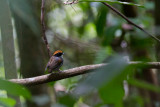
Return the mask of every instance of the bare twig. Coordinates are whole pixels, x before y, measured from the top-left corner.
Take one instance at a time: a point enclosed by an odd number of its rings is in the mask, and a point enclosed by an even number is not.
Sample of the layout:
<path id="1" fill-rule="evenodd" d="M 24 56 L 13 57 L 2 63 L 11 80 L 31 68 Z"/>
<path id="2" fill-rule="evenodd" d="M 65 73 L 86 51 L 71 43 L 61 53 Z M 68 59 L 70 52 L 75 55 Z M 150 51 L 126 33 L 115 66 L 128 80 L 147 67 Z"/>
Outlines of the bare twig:
<path id="1" fill-rule="evenodd" d="M 74 0 L 71 2 L 68 1 L 70 0 L 65 1 L 67 2 L 62 2 L 66 5 L 67 5 L 77 4 L 78 2 L 78 0 Z"/>
<path id="2" fill-rule="evenodd" d="M 42 0 L 41 9 L 41 20 L 42 32 L 42 36 L 48 52 L 48 55 L 51 57 L 50 47 L 49 47 L 47 39 L 45 33 L 46 30 L 44 16 L 45 12 L 44 8 L 45 4 L 45 0 Z"/>
<path id="3" fill-rule="evenodd" d="M 53 73 L 40 76 L 30 78 L 22 79 L 12 79 L 9 81 L 13 82 L 23 85 L 36 85 L 46 83 L 53 81 L 55 81 L 71 77 L 87 73 L 94 71 L 94 69 L 96 69 L 103 66 L 108 65 L 106 64 L 97 64 L 93 65 L 87 65 L 83 66 L 70 69 L 62 71 L 62 72 Z M 132 65 L 142 66 L 141 65 L 148 67 L 146 68 L 153 68 L 160 69 L 160 62 L 145 62 L 147 63 L 139 62 L 130 62 L 127 64 Z"/>
<path id="4" fill-rule="evenodd" d="M 137 25 L 130 20 L 124 15 L 121 13 L 116 9 L 107 3 L 103 2 L 102 3 L 112 10 L 116 13 L 123 18 L 129 23 L 138 28 L 145 33 L 151 37 L 159 42 L 160 42 L 160 39 L 159 39 L 148 32 L 141 27 Z"/>

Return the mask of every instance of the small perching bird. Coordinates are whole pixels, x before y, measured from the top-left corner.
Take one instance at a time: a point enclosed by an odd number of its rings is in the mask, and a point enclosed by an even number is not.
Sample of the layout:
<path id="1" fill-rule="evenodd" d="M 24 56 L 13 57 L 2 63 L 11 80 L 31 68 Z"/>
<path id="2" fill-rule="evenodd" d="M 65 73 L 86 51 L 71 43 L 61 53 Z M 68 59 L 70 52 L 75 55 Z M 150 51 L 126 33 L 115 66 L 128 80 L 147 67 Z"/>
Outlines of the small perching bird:
<path id="1" fill-rule="evenodd" d="M 63 64 L 63 55 L 64 53 L 60 50 L 56 50 L 58 51 L 55 51 L 49 60 L 49 62 L 48 62 L 46 67 L 45 70 L 45 72 L 48 68 L 48 72 L 51 73 L 53 72 L 51 71 L 61 71 L 59 69 Z"/>

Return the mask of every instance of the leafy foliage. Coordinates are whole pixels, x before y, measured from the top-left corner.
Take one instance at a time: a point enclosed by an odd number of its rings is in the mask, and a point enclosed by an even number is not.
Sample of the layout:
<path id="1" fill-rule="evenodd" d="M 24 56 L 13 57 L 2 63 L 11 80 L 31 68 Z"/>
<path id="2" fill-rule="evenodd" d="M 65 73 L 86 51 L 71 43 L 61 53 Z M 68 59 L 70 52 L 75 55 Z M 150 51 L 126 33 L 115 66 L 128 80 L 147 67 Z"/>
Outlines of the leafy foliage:
<path id="1" fill-rule="evenodd" d="M 80 0 L 80 2 L 101 2 L 114 3 L 126 5 L 130 5 L 134 6 L 143 7 L 144 9 L 144 6 L 139 4 L 135 4 L 130 2 L 124 2 L 118 1 L 104 0 Z"/>
<path id="2" fill-rule="evenodd" d="M 17 102 L 13 99 L 9 98 L 0 98 L 0 105 L 7 107 L 14 107 L 16 103 Z"/>
<path id="3" fill-rule="evenodd" d="M 0 83 L 1 85 L 0 89 L 3 90 L 7 91 L 8 93 L 16 96 L 22 96 L 28 99 L 32 98 L 31 97 L 31 95 L 29 91 L 25 88 L 24 87 L 14 83 L 4 80 L 0 79 Z"/>

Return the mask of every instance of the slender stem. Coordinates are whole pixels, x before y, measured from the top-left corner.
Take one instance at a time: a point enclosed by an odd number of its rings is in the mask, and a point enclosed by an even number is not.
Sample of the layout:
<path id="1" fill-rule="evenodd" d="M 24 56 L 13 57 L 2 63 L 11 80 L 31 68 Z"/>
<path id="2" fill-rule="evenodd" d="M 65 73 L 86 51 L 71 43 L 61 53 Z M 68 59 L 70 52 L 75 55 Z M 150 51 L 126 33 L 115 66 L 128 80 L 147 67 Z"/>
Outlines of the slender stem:
<path id="1" fill-rule="evenodd" d="M 137 25 L 130 20 L 124 15 L 121 13 L 116 9 L 107 3 L 103 2 L 102 3 L 112 10 L 116 13 L 123 18 L 129 23 L 138 28 L 145 33 L 151 37 L 159 42 L 160 42 L 160 39 L 159 39 L 148 32 L 141 27 Z"/>
<path id="2" fill-rule="evenodd" d="M 45 5 L 45 0 L 42 0 L 41 9 L 41 20 L 42 32 L 42 36 L 47 49 L 49 57 L 51 57 L 50 47 L 49 47 L 47 39 L 45 33 L 46 29 L 44 17 L 45 13 L 44 7 Z"/>

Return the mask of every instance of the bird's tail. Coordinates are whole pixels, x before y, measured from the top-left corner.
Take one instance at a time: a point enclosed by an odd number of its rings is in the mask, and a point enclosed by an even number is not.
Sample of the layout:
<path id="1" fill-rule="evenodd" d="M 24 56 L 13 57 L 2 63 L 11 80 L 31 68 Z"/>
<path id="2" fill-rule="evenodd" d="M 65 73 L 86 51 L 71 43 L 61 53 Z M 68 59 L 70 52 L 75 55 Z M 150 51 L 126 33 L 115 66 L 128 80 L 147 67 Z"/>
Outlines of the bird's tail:
<path id="1" fill-rule="evenodd" d="M 50 69 L 49 68 L 48 63 L 45 69 L 46 72 L 47 70 L 49 74 L 50 73 L 53 71 Z"/>
<path id="2" fill-rule="evenodd" d="M 46 65 L 45 71 L 47 71 L 48 67 Z"/>
<path id="3" fill-rule="evenodd" d="M 49 67 L 48 64 L 48 62 L 45 69 L 45 71 L 47 71 Z"/>

